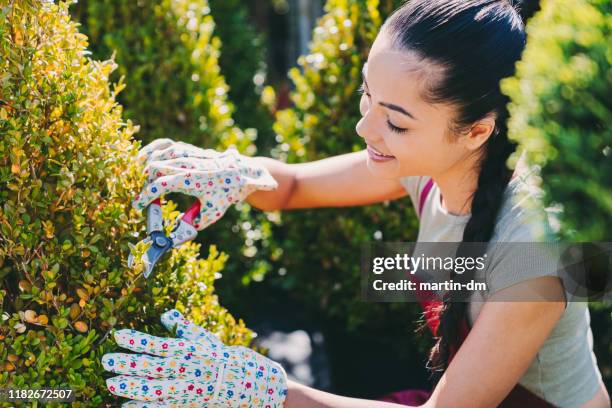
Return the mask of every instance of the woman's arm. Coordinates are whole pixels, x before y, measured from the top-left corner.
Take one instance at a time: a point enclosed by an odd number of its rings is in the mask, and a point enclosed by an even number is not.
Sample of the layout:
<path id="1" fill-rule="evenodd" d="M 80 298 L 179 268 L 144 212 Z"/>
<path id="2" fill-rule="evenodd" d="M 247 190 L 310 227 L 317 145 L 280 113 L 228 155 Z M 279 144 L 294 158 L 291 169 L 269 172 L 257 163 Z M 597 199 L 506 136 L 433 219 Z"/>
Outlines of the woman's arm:
<path id="1" fill-rule="evenodd" d="M 563 289 L 558 277 L 541 277 L 522 282 L 500 291 L 484 304 L 478 318 L 470 332 L 427 402 L 422 408 L 445 407 L 463 408 L 496 407 L 506 396 L 517 383 L 565 310 L 565 302 L 542 301 L 538 302 L 510 302 L 496 301 L 495 298 L 513 298 L 518 298 L 527 291 L 531 293 L 558 297 L 563 295 Z M 388 408 L 405 406 L 391 403 L 343 397 L 310 388 L 290 381 L 285 408 Z"/>
<path id="2" fill-rule="evenodd" d="M 286 408 L 397 408 L 401 407 L 406 408 L 406 406 L 393 403 L 345 397 L 329 393 L 311 388 L 292 381 L 288 381 L 288 392 L 284 406 Z"/>
<path id="3" fill-rule="evenodd" d="M 472 408 L 497 406 L 517 383 L 530 364 L 563 313 L 565 306 L 565 301 L 509 301 L 496 301 L 496 298 L 503 299 L 519 298 L 526 293 L 544 294 L 555 299 L 562 299 L 564 295 L 562 285 L 557 277 L 540 277 L 519 283 L 496 293 L 485 303 L 473 327 L 424 407 L 467 407 Z"/>
<path id="4" fill-rule="evenodd" d="M 266 167 L 278 182 L 279 186 L 275 191 L 256 191 L 248 196 L 247 202 L 255 207 L 267 211 L 281 209 L 354 206 L 364 205 L 399 198 L 407 194 L 404 188 L 397 179 L 383 179 L 374 177 L 367 168 L 367 151 L 358 151 L 311 162 L 296 164 L 287 164 L 271 158 L 263 157 L 255 157 L 258 161 Z"/>

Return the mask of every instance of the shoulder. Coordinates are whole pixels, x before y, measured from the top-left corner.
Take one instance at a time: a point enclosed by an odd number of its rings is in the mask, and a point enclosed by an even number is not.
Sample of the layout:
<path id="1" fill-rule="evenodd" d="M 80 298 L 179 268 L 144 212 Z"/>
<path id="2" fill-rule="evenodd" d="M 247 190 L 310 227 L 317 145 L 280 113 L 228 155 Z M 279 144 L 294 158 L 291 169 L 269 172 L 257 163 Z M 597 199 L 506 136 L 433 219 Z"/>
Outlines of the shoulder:
<path id="1" fill-rule="evenodd" d="M 504 201 L 500 209 L 489 249 L 491 255 L 487 278 L 489 294 L 527 280 L 546 276 L 558 277 L 559 262 L 556 244 L 556 232 L 559 227 L 558 217 L 559 209 L 552 207 L 545 208 L 542 200 L 544 195 L 541 185 L 538 166 L 533 166 L 526 169 L 522 169 L 509 184 L 504 194 Z"/>
<path id="2" fill-rule="evenodd" d="M 504 200 L 498 214 L 495 229 L 491 241 L 506 242 L 546 242 L 555 240 L 555 234 L 559 227 L 558 216 L 560 212 L 560 208 L 553 206 L 545 207 L 543 200 L 544 192 L 541 186 L 542 181 L 539 175 L 539 166 L 531 166 L 521 169 L 509 183 L 504 193 Z"/>
<path id="3" fill-rule="evenodd" d="M 420 192 L 424 187 L 430 177 L 428 176 L 406 176 L 398 178 L 402 185 L 406 190 L 412 197 L 417 198 Z"/>
<path id="4" fill-rule="evenodd" d="M 421 196 L 427 184 L 431 178 L 430 176 L 407 176 L 399 178 L 399 180 L 402 185 L 407 192 L 410 198 L 418 217 L 420 218 L 419 209 L 420 208 Z"/>

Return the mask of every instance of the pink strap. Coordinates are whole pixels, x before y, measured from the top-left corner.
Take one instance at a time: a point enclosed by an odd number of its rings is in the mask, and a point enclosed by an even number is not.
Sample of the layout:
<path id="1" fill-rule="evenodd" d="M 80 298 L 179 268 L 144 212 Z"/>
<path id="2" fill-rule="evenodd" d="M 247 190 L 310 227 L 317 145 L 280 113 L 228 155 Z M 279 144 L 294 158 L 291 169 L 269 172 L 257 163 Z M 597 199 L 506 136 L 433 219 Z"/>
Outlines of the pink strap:
<path id="1" fill-rule="evenodd" d="M 433 292 L 429 291 L 417 291 L 417 295 L 418 301 L 424 312 L 425 319 L 432 333 L 436 335 L 439 324 L 439 317 L 435 309 L 439 306 L 441 302 Z M 420 196 L 418 212 L 420 218 L 427 197 L 433 185 L 433 179 L 429 178 Z M 418 279 L 415 275 L 412 279 L 418 282 Z"/>
<path id="2" fill-rule="evenodd" d="M 430 177 L 424 188 L 421 195 L 419 202 L 419 207 L 418 211 L 419 217 L 421 216 L 423 207 L 426 199 L 433 185 L 433 179 L 431 178 Z"/>

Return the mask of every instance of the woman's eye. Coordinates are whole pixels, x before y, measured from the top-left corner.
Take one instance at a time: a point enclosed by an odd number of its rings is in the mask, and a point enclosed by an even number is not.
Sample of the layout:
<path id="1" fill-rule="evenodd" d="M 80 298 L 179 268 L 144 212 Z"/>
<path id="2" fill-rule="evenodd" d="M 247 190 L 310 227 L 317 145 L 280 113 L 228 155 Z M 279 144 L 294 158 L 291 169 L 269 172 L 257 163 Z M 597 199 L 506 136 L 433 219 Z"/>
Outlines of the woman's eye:
<path id="1" fill-rule="evenodd" d="M 391 131 L 392 131 L 396 133 L 403 133 L 407 131 L 408 129 L 398 127 L 394 125 L 387 119 L 387 125 Z"/>
<path id="2" fill-rule="evenodd" d="M 387 119 L 387 125 L 391 131 L 395 132 L 396 133 L 404 133 L 409 130 L 407 129 L 398 127 L 394 125 Z M 358 93 L 363 95 L 364 94 L 368 96 L 368 98 L 372 96 L 368 93 L 364 83 L 362 82 L 358 89 L 357 90 Z"/>
<path id="3" fill-rule="evenodd" d="M 366 94 L 369 98 L 370 96 L 370 95 L 367 91 L 364 84 L 363 82 L 356 91 L 360 94 Z"/>

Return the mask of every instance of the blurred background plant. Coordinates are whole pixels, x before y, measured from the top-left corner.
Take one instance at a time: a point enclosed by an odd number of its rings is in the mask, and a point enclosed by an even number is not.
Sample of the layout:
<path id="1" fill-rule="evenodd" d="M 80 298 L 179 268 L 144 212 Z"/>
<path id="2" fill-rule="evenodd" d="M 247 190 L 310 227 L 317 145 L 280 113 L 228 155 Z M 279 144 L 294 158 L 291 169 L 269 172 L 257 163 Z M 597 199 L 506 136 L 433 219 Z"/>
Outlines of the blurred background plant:
<path id="1" fill-rule="evenodd" d="M 511 105 L 510 134 L 526 151 L 530 161 L 540 166 L 546 205 L 562 204 L 560 238 L 569 241 L 604 241 L 612 238 L 612 139 L 612 102 L 609 97 L 612 85 L 611 48 L 612 32 L 610 15 L 612 2 L 603 0 L 570 2 L 562 0 L 556 8 L 547 4 L 529 26 L 529 40 L 524 56 L 517 66 L 517 75 L 502 82 L 503 89 L 512 99 Z M 517 153 L 510 160 L 518 159 Z"/>
<path id="2" fill-rule="evenodd" d="M 274 136 L 272 128 L 272 117 L 264 105 L 260 103 L 260 98 L 267 76 L 267 52 L 264 36 L 249 19 L 247 4 L 243 1 L 237 0 L 210 0 L 211 13 L 215 24 L 214 34 L 221 40 L 221 53 L 219 57 L 219 65 L 229 87 L 229 100 L 235 102 L 235 110 L 232 117 L 240 128 L 248 128 L 257 130 L 257 137 L 255 143 L 260 154 L 268 152 L 274 140 Z"/>
<path id="3" fill-rule="evenodd" d="M 252 143 L 256 136 L 255 129 L 242 130 L 235 124 L 232 114 L 236 108 L 228 98 L 228 86 L 219 68 L 220 39 L 214 35 L 215 26 L 208 0 L 118 1 L 111 0 L 93 1 L 78 1 L 70 8 L 75 19 L 82 23 L 82 32 L 90 38 L 90 49 L 94 58 L 105 59 L 113 55 L 118 65 L 114 79 L 123 77 L 126 83 L 139 85 L 126 88 L 117 99 L 125 107 L 125 115 L 141 128 L 140 138 L 146 143 L 158 138 L 175 136 L 186 142 L 212 148 L 220 148 L 234 145 L 241 151 L 255 153 L 255 147 Z"/>

